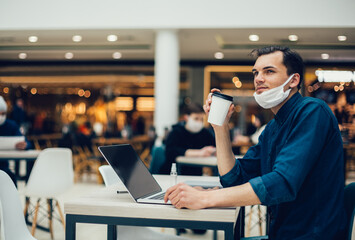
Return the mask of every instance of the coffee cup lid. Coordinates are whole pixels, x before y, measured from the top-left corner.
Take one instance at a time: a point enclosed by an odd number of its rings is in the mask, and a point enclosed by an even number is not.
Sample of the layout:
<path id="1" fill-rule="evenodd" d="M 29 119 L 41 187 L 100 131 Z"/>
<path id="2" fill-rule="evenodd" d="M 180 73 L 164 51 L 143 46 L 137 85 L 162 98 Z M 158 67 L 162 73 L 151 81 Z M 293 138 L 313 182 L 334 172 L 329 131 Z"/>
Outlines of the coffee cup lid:
<path id="1" fill-rule="evenodd" d="M 233 97 L 228 95 L 217 92 L 215 92 L 211 95 L 214 96 L 216 96 L 224 99 L 229 101 L 233 101 Z"/>

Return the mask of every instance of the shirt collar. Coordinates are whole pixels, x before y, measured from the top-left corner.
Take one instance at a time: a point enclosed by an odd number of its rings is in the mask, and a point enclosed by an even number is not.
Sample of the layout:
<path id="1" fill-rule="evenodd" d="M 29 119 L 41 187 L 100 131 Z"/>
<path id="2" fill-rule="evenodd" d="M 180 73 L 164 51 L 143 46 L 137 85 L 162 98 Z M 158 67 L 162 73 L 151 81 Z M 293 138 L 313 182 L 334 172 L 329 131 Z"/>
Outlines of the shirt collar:
<path id="1" fill-rule="evenodd" d="M 298 92 L 296 92 L 280 109 L 275 116 L 275 119 L 278 124 L 283 124 L 283 123 L 289 115 L 294 108 L 294 106 L 301 98 L 302 97 L 300 93 Z"/>

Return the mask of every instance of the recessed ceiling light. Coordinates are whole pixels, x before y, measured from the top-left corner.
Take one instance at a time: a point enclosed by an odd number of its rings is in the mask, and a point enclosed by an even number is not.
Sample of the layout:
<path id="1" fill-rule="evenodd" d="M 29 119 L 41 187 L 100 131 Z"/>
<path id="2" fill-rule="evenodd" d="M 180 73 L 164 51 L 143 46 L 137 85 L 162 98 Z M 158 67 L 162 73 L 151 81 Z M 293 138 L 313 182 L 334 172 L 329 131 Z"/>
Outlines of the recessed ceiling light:
<path id="1" fill-rule="evenodd" d="M 323 53 L 322 55 L 321 53 L 321 58 L 324 59 L 329 59 L 329 54 L 325 53 Z"/>
<path id="2" fill-rule="evenodd" d="M 20 58 L 18 59 L 26 59 L 27 58 L 27 54 L 25 53 L 19 53 L 18 57 Z"/>
<path id="3" fill-rule="evenodd" d="M 123 55 L 119 52 L 114 52 L 112 55 L 113 58 L 116 59 L 120 59 L 122 56 Z"/>
<path id="4" fill-rule="evenodd" d="M 82 36 L 78 35 L 74 35 L 72 38 L 72 39 L 74 42 L 78 42 L 82 41 Z"/>
<path id="5" fill-rule="evenodd" d="M 109 42 L 114 42 L 118 40 L 118 39 L 117 35 L 109 35 L 108 34 L 107 39 Z"/>
<path id="6" fill-rule="evenodd" d="M 72 59 L 74 56 L 74 54 L 70 52 L 66 52 L 68 53 L 65 53 L 65 58 L 68 59 Z"/>
<path id="7" fill-rule="evenodd" d="M 297 41 L 298 40 L 298 36 L 296 35 L 289 35 L 288 37 L 289 41 Z"/>
<path id="8" fill-rule="evenodd" d="M 223 59 L 224 58 L 224 54 L 221 52 L 216 52 L 214 55 L 215 58 L 218 59 Z"/>
<path id="9" fill-rule="evenodd" d="M 259 36 L 257 35 L 249 35 L 249 40 L 252 41 L 259 41 Z"/>
<path id="10" fill-rule="evenodd" d="M 346 41 L 347 40 L 347 36 L 343 35 L 340 35 L 337 37 L 339 41 Z"/>
<path id="11" fill-rule="evenodd" d="M 36 36 L 30 36 L 28 39 L 28 41 L 33 43 L 38 41 L 38 37 Z"/>

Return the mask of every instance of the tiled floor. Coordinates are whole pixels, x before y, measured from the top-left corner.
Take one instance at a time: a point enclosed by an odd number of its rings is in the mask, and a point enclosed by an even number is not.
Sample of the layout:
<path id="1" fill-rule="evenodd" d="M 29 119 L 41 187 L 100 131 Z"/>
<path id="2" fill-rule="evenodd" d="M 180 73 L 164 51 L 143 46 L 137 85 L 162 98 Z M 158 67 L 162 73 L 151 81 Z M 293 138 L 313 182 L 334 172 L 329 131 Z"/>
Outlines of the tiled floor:
<path id="1" fill-rule="evenodd" d="M 95 181 L 95 177 L 88 177 L 80 182 L 75 184 L 72 189 L 58 199 L 63 210 L 64 209 L 63 205 L 66 200 L 78 197 L 86 193 L 95 191 L 95 189 L 99 189 L 104 187 L 104 185 L 98 185 Z M 106 239 L 106 227 L 102 225 L 90 224 L 77 224 L 77 240 L 97 240 Z M 64 240 L 64 229 L 59 221 L 54 221 L 54 239 L 59 240 Z M 181 235 L 193 239 L 212 239 L 213 233 L 212 231 L 207 231 L 207 233 L 203 235 L 197 235 L 193 234 L 189 229 L 186 234 Z M 40 230 L 36 230 L 35 237 L 39 240 L 50 240 L 50 233 Z M 256 226 L 251 230 L 251 235 L 259 235 L 259 227 L 255 223 L 257 217 L 255 209 L 253 216 L 251 224 Z M 155 228 L 154 230 L 159 231 L 163 231 L 166 233 L 175 234 L 175 229 L 171 229 L 167 228 L 163 229 L 159 228 Z M 355 180 L 355 172 L 350 172 L 348 175 L 347 183 L 354 182 Z M 23 197 L 22 192 L 24 187 L 24 183 L 20 182 L 18 187 L 21 197 Z M 218 239 L 224 239 L 224 234 L 220 230 L 218 233 Z M 42 224 L 46 224 L 45 219 L 42 219 Z M 248 222 L 250 218 L 246 218 L 246 225 Z M 263 232 L 265 229 L 263 226 Z"/>

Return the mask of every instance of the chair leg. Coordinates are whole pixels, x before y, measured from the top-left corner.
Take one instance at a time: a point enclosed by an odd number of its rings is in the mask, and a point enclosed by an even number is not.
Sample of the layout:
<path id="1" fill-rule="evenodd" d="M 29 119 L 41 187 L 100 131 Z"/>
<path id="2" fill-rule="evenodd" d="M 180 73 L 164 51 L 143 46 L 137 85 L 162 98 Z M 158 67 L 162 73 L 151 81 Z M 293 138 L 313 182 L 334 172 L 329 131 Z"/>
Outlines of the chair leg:
<path id="1" fill-rule="evenodd" d="M 40 199 L 38 199 L 37 202 L 35 209 L 34 218 L 32 224 L 32 229 L 31 233 L 33 237 L 34 236 L 36 228 L 37 223 L 38 211 L 40 204 Z"/>
<path id="2" fill-rule="evenodd" d="M 28 214 L 28 210 L 30 203 L 30 198 L 28 197 L 26 197 L 25 202 L 24 215 L 26 222 L 27 220 Z"/>
<path id="3" fill-rule="evenodd" d="M 258 205 L 258 212 L 259 226 L 259 232 L 261 236 L 263 235 L 262 230 L 262 220 L 261 211 L 261 207 L 262 206 Z"/>
<path id="4" fill-rule="evenodd" d="M 53 210 L 52 203 L 52 199 L 47 199 L 48 213 L 49 226 L 49 230 L 51 237 L 52 240 L 54 239 L 53 232 L 52 216 Z"/>
<path id="5" fill-rule="evenodd" d="M 250 236 L 251 225 L 253 210 L 254 205 L 251 205 L 250 208 L 248 223 L 246 236 Z"/>
<path id="6" fill-rule="evenodd" d="M 62 212 L 58 201 L 56 201 L 56 205 L 58 209 L 58 210 L 61 220 L 62 223 L 65 230 L 65 223 L 64 216 Z"/>

